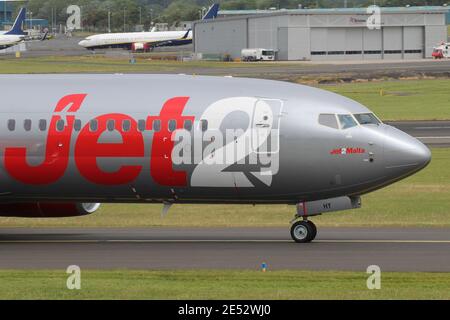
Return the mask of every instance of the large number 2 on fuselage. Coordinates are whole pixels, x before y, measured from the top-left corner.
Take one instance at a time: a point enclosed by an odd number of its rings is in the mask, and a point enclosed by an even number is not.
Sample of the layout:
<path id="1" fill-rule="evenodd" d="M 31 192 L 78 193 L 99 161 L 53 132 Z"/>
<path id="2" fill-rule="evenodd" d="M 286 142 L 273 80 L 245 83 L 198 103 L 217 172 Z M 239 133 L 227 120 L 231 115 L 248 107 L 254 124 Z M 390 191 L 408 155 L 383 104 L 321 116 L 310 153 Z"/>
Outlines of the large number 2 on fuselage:
<path id="1" fill-rule="evenodd" d="M 196 166 L 192 174 L 191 181 L 191 186 L 196 187 L 252 187 L 254 186 L 243 172 L 230 172 L 225 170 L 230 166 L 246 158 L 252 152 L 256 152 L 259 147 L 265 143 L 270 134 L 273 124 L 274 117 L 270 105 L 264 101 L 253 97 L 234 97 L 217 101 L 208 107 L 200 119 L 208 121 L 208 129 L 215 130 L 219 130 L 225 117 L 233 112 L 243 112 L 247 114 L 249 119 L 249 124 L 245 132 L 226 144 L 226 145 L 205 156 L 203 160 Z M 233 164 L 228 161 L 211 164 L 211 158 L 226 159 L 229 155 L 233 155 Z M 258 127 L 259 119 L 265 119 L 265 124 L 262 129 Z M 251 142 L 251 148 L 245 145 Z"/>

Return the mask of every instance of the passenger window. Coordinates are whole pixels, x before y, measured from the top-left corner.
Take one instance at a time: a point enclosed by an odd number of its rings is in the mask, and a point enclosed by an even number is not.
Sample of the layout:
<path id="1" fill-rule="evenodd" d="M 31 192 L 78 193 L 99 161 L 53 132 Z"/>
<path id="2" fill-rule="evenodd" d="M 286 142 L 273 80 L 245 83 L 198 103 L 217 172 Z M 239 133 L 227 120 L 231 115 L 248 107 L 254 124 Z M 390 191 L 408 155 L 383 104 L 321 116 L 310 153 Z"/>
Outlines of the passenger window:
<path id="1" fill-rule="evenodd" d="M 339 126 L 335 115 L 333 114 L 320 114 L 319 117 L 319 124 L 325 126 L 335 129 L 339 129 Z"/>
<path id="2" fill-rule="evenodd" d="M 168 124 L 168 128 L 169 132 L 172 132 L 176 130 L 176 120 L 169 120 Z"/>
<path id="3" fill-rule="evenodd" d="M 192 120 L 185 120 L 184 123 L 184 129 L 188 131 L 191 131 L 192 129 Z"/>
<path id="4" fill-rule="evenodd" d="M 122 130 L 125 132 L 129 132 L 131 128 L 131 124 L 130 120 L 123 120 L 122 125 Z"/>
<path id="5" fill-rule="evenodd" d="M 96 132 L 98 128 L 98 121 L 95 119 L 94 119 L 90 121 L 90 131 L 92 132 Z"/>
<path id="6" fill-rule="evenodd" d="M 156 132 L 160 131 L 161 129 L 161 124 L 160 120 L 153 120 L 152 129 Z"/>
<path id="7" fill-rule="evenodd" d="M 30 119 L 26 119 L 25 121 L 24 119 L 24 128 L 26 131 L 30 131 L 31 130 L 32 122 Z"/>
<path id="8" fill-rule="evenodd" d="M 202 119 L 201 121 L 200 119 L 201 126 L 200 124 L 201 129 L 203 132 L 207 131 L 208 127 L 208 121 L 206 119 Z"/>
<path id="9" fill-rule="evenodd" d="M 138 130 L 142 132 L 145 131 L 146 127 L 146 121 L 141 119 L 142 120 L 138 120 Z"/>
<path id="10" fill-rule="evenodd" d="M 362 125 L 373 124 L 377 125 L 381 123 L 380 122 L 376 116 L 374 114 L 370 113 L 366 113 L 362 114 L 354 114 L 354 115 L 358 122 Z"/>
<path id="11" fill-rule="evenodd" d="M 7 123 L 8 130 L 10 131 L 14 131 L 15 129 L 15 127 L 16 123 L 14 119 L 9 119 Z"/>
<path id="12" fill-rule="evenodd" d="M 115 121 L 113 120 L 108 120 L 107 123 L 107 130 L 111 132 L 112 131 L 114 131 L 115 127 Z"/>
<path id="13" fill-rule="evenodd" d="M 341 127 L 341 129 L 346 129 L 357 126 L 357 124 L 353 117 L 350 115 L 338 115 L 339 120 Z"/>
<path id="14" fill-rule="evenodd" d="M 56 126 L 57 131 L 61 132 L 64 131 L 65 124 L 64 120 L 61 119 L 57 121 Z"/>
<path id="15" fill-rule="evenodd" d="M 47 127 L 47 121 L 45 119 L 41 119 L 40 121 L 39 119 L 39 124 L 38 124 L 40 132 L 41 131 L 46 131 Z"/>
<path id="16" fill-rule="evenodd" d="M 76 119 L 74 122 L 74 130 L 76 131 L 80 131 L 82 126 L 81 120 L 80 119 Z"/>

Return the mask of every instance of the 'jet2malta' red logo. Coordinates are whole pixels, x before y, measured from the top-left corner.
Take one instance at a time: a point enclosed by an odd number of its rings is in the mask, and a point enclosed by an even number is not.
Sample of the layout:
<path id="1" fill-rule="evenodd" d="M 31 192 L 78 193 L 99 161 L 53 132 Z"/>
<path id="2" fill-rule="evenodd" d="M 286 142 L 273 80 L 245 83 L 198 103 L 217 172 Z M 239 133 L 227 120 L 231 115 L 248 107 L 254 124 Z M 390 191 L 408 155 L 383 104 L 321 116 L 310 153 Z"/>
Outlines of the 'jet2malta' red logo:
<path id="1" fill-rule="evenodd" d="M 363 154 L 367 151 L 363 148 L 355 147 L 347 147 L 345 148 L 339 148 L 331 150 L 330 153 L 332 155 L 344 155 L 359 154 Z"/>
<path id="2" fill-rule="evenodd" d="M 142 165 L 124 165 L 114 172 L 105 172 L 97 164 L 97 158 L 134 157 L 144 157 L 145 144 L 142 132 L 138 130 L 137 121 L 128 115 L 119 113 L 111 113 L 96 117 L 98 124 L 98 129 L 94 132 L 90 130 L 88 122 L 81 130 L 75 142 L 74 157 L 77 168 L 82 176 L 89 181 L 97 184 L 108 185 L 116 185 L 129 183 L 136 179 L 142 170 Z M 37 185 L 51 184 L 59 180 L 64 174 L 68 166 L 70 155 L 70 149 L 76 114 L 81 107 L 87 95 L 83 94 L 74 94 L 63 97 L 58 103 L 51 118 L 46 143 L 45 158 L 41 164 L 34 166 L 27 164 L 27 147 L 5 147 L 5 169 L 15 179 L 26 184 Z M 182 129 L 184 120 L 194 121 L 194 116 L 182 116 L 183 111 L 190 97 L 176 97 L 167 101 L 161 109 L 159 116 L 148 116 L 146 120 L 146 130 L 152 130 L 152 121 L 159 118 L 161 125 L 160 131 L 154 133 L 151 151 L 150 164 L 152 178 L 160 185 L 173 186 L 187 186 L 187 176 L 185 171 L 174 171 L 172 167 L 172 150 L 174 146 L 168 126 L 169 119 L 176 120 L 177 125 L 176 129 Z M 122 126 L 117 126 L 116 130 L 121 134 L 122 143 L 103 143 L 99 142 L 100 137 L 107 128 L 107 120 L 113 120 L 117 123 L 122 123 L 125 119 L 131 124 L 129 130 L 123 130 Z M 65 117 L 64 128 L 58 128 L 57 123 Z"/>

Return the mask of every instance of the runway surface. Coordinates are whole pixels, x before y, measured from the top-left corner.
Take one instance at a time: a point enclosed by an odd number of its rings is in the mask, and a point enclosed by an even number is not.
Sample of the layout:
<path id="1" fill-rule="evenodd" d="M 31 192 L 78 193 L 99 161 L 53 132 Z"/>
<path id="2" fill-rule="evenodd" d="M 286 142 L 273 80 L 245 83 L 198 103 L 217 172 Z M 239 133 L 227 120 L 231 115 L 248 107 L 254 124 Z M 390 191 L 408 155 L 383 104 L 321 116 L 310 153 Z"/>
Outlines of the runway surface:
<path id="1" fill-rule="evenodd" d="M 417 138 L 427 145 L 435 147 L 450 147 L 450 121 L 402 121 L 398 122 L 385 122 Z"/>
<path id="2" fill-rule="evenodd" d="M 450 272 L 450 229 L 351 228 L 320 228 L 316 241 L 309 244 L 297 244 L 292 242 L 287 228 L 212 228 L 204 229 L 182 228 L 114 229 L 0 229 L 0 269 L 64 269 L 68 266 L 74 264 L 86 269 L 113 269 L 117 268 L 138 269 L 258 269 L 264 261 L 270 269 L 337 270 L 347 270 L 364 271 L 370 265 L 379 265 L 383 271 L 417 271 Z"/>

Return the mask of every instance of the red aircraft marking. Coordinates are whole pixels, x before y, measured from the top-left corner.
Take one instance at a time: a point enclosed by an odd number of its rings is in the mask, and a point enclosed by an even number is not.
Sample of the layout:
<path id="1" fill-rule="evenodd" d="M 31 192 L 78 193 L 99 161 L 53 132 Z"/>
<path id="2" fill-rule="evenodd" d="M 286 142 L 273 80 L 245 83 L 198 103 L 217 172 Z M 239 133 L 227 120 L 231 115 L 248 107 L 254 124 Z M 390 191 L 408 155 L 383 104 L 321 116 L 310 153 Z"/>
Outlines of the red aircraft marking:
<path id="1" fill-rule="evenodd" d="M 64 128 L 61 132 L 56 129 L 58 120 L 63 118 L 59 115 L 53 115 L 50 123 L 46 146 L 45 159 L 40 165 L 34 166 L 30 166 L 27 162 L 27 151 L 25 147 L 11 147 L 5 148 L 5 166 L 6 170 L 13 178 L 26 184 L 36 185 L 40 185 L 52 183 L 62 177 L 67 168 L 69 156 L 71 138 L 75 116 L 67 114 Z M 58 103 L 54 111 L 55 113 L 64 111 L 68 107 L 68 112 L 76 112 L 81 106 L 87 94 L 75 94 L 63 97 Z"/>
<path id="2" fill-rule="evenodd" d="M 90 182 L 103 185 L 116 185 L 129 183 L 136 179 L 142 170 L 142 166 L 136 165 L 123 165 L 115 172 L 106 172 L 99 168 L 97 162 L 97 158 L 134 157 L 144 157 L 145 148 L 143 134 L 138 130 L 136 120 L 125 114 L 113 113 L 97 116 L 98 128 L 95 132 L 91 132 L 88 123 L 82 128 L 75 143 L 74 157 L 76 165 L 82 176 Z M 65 125 L 62 131 L 57 130 L 57 121 L 63 119 L 62 115 L 53 115 L 50 122 L 46 143 L 45 159 L 41 164 L 34 166 L 27 164 L 27 147 L 5 147 L 5 167 L 10 176 L 23 183 L 31 185 L 44 185 L 57 182 L 66 172 L 70 155 L 71 140 L 75 118 L 75 114 L 80 108 L 87 95 L 82 93 L 64 96 L 57 104 L 54 113 L 60 113 L 67 109 Z M 167 101 L 161 109 L 159 116 L 147 116 L 146 130 L 151 130 L 152 120 L 160 120 L 161 124 L 160 131 L 154 132 L 150 164 L 151 174 L 156 183 L 166 186 L 187 186 L 187 172 L 173 170 L 172 153 L 174 143 L 171 138 L 173 132 L 169 130 L 168 124 L 169 120 L 176 120 L 176 129 L 182 129 L 184 120 L 194 121 L 195 116 L 182 116 L 183 111 L 190 97 L 176 97 Z M 115 127 L 122 137 L 122 143 L 100 143 L 99 139 L 103 132 L 107 130 L 107 120 L 112 120 L 120 124 L 125 120 L 129 120 L 131 125 L 128 131 L 123 130 L 121 124 Z"/>
<path id="3" fill-rule="evenodd" d="M 153 139 L 151 159 L 151 174 L 154 180 L 160 185 L 173 186 L 187 186 L 187 176 L 185 171 L 174 171 L 172 165 L 172 151 L 175 143 L 171 140 L 172 134 L 168 127 L 169 120 L 176 120 L 176 129 L 182 129 L 185 120 L 195 121 L 193 116 L 182 116 L 183 110 L 189 99 L 189 97 L 177 97 L 167 101 L 161 110 L 159 116 L 149 116 L 147 119 L 147 126 L 150 131 L 153 120 L 158 119 L 161 121 L 161 127 L 160 131 L 154 133 Z"/>

